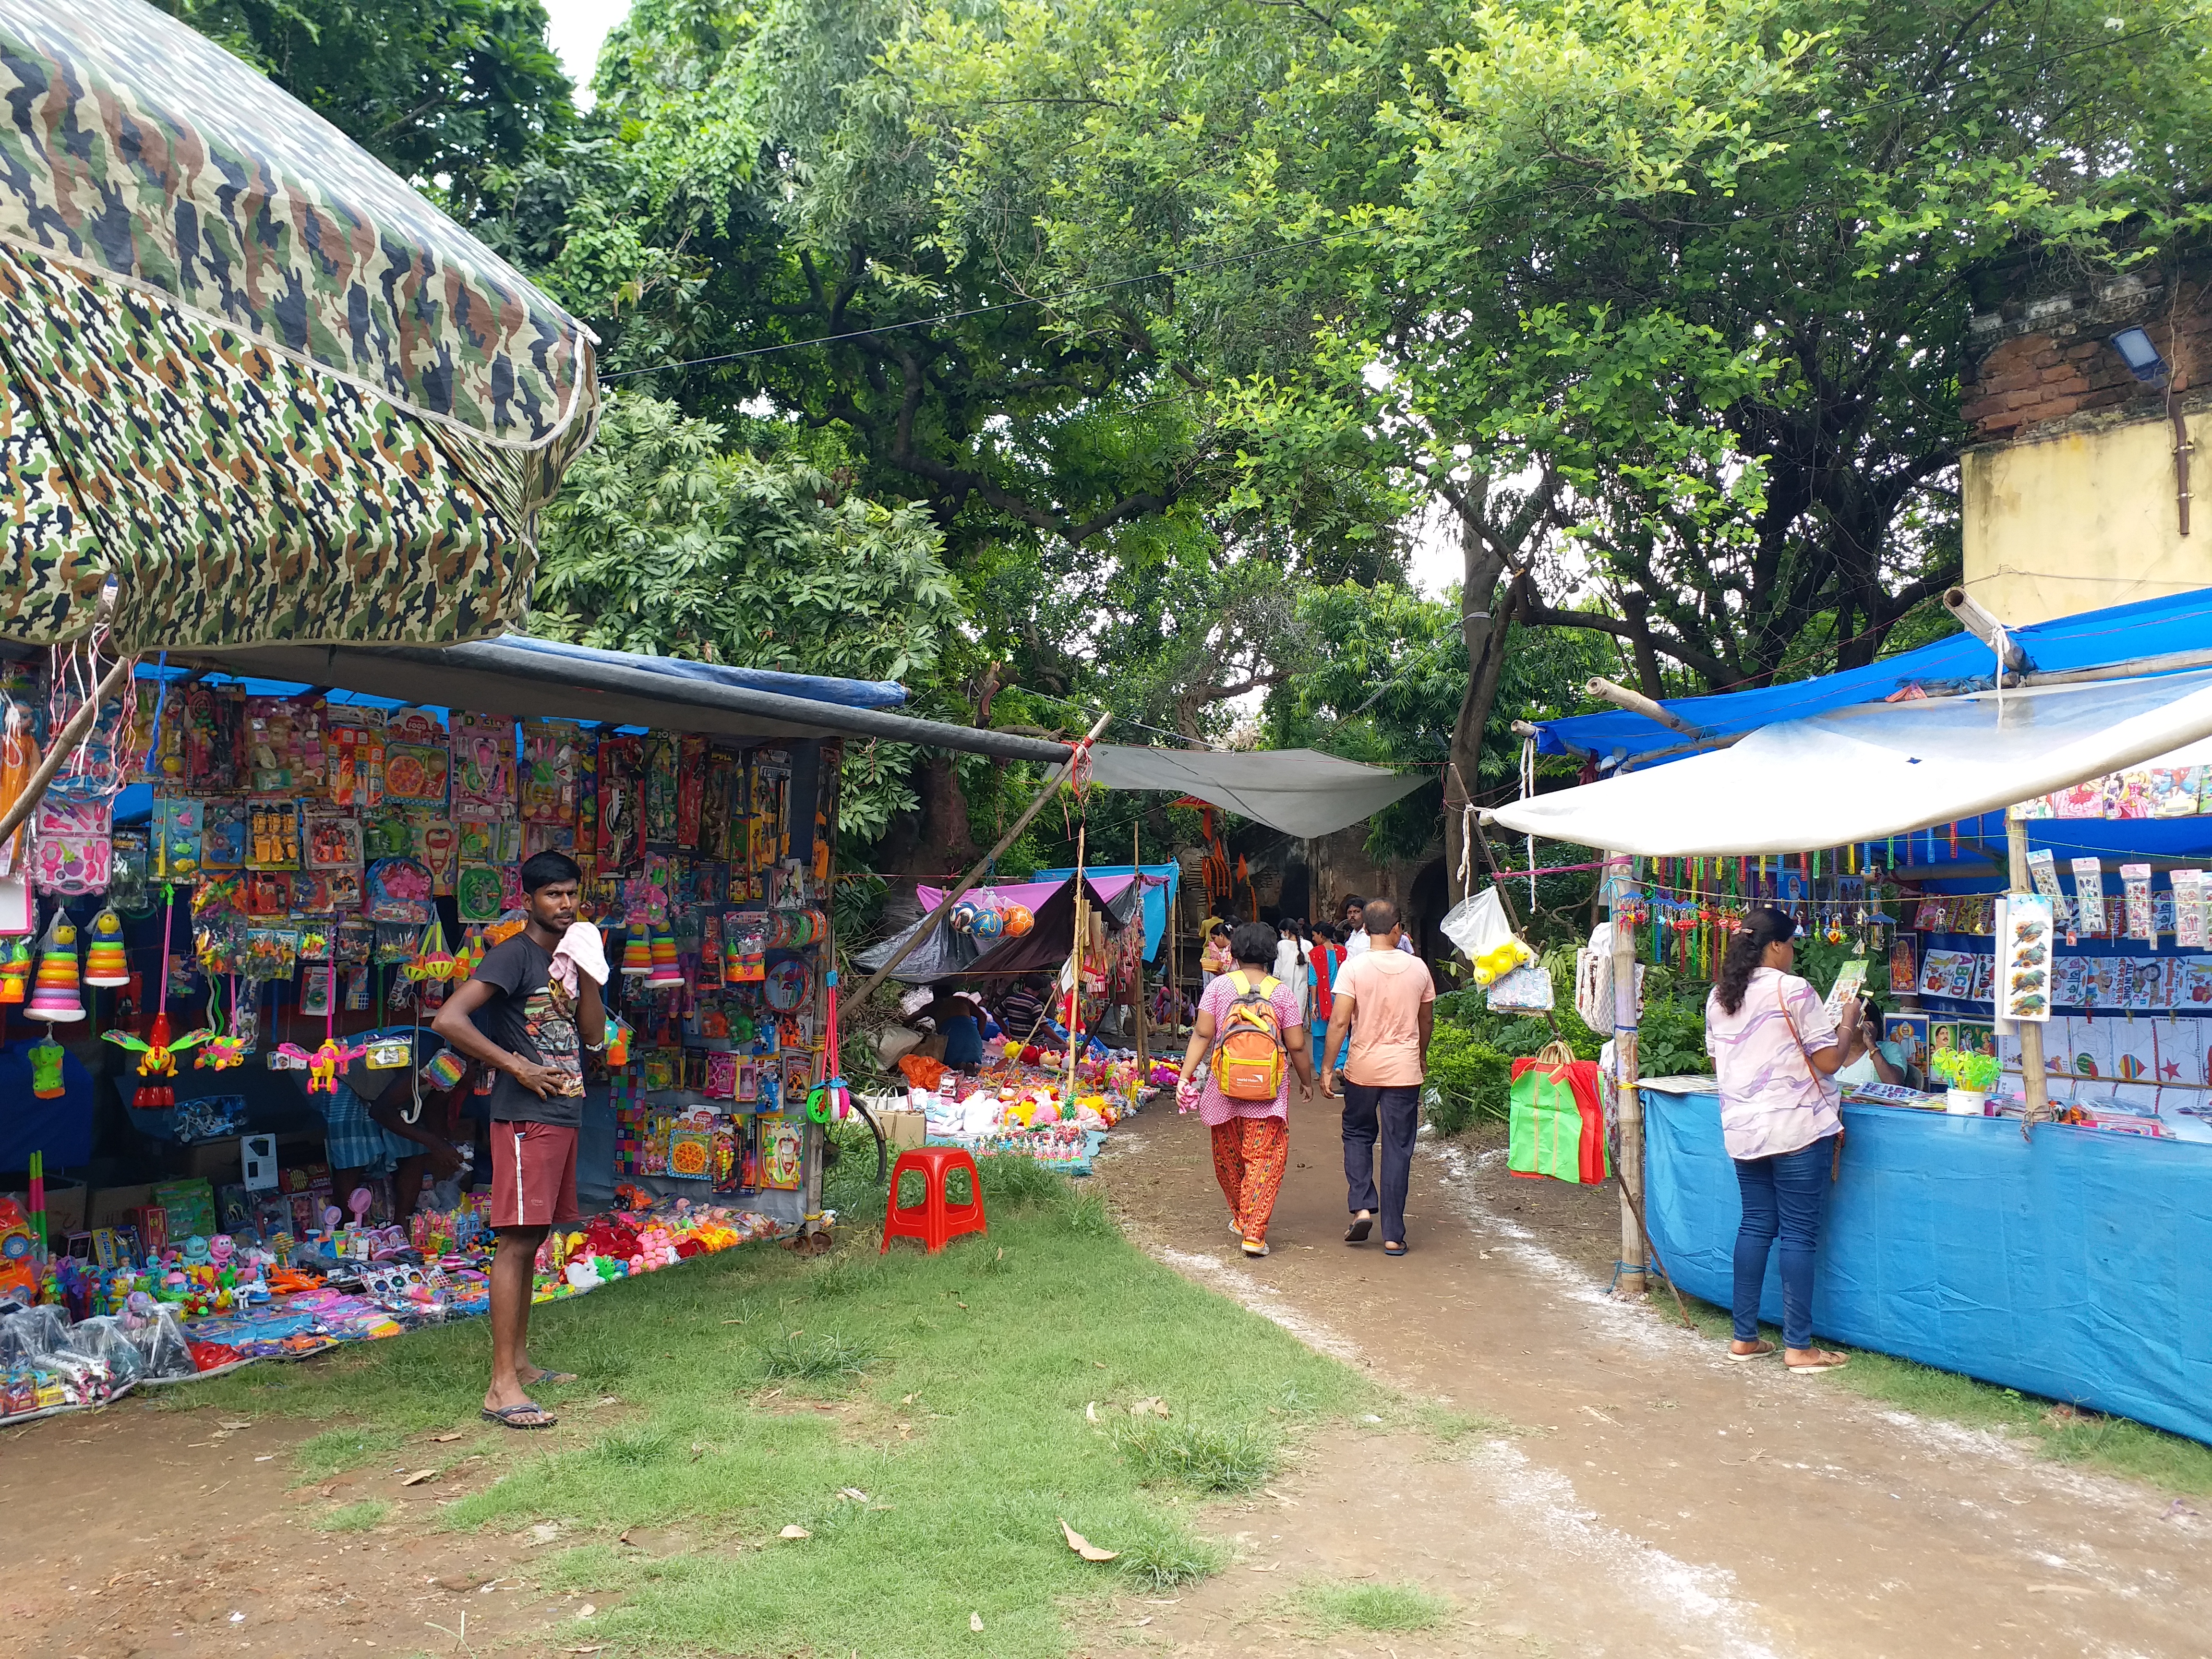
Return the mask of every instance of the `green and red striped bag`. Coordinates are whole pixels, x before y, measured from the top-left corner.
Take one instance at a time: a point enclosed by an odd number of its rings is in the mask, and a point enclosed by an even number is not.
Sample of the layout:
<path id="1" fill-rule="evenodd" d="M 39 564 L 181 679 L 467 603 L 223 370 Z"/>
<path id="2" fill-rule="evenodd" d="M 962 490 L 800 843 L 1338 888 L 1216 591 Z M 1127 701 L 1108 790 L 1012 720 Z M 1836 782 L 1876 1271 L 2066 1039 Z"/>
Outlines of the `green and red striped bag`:
<path id="1" fill-rule="evenodd" d="M 1611 1174 L 1601 1097 L 1599 1069 L 1595 1062 L 1547 1054 L 1516 1060 L 1512 1066 L 1509 1117 L 1509 1170 L 1513 1175 L 1588 1185 L 1602 1184 Z"/>

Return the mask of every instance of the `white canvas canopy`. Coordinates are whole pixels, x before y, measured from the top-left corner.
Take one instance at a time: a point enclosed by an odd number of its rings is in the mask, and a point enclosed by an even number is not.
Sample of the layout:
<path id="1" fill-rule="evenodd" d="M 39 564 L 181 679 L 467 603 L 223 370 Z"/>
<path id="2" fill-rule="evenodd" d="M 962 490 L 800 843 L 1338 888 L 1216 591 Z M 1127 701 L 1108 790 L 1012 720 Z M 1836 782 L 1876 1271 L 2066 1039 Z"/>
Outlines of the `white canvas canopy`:
<path id="1" fill-rule="evenodd" d="M 1357 823 L 1419 788 L 1424 780 L 1419 773 L 1397 774 L 1305 749 L 1231 752 L 1156 748 L 1100 744 L 1092 750 L 1095 781 L 1108 788 L 1159 790 L 1189 795 L 1299 837 L 1320 836 Z"/>
<path id="2" fill-rule="evenodd" d="M 1872 841 L 2007 807 L 2086 780 L 2145 763 L 2212 733 L 2212 670 L 2146 678 L 1856 706 L 1757 729 L 1729 748 L 1606 781 L 1532 798 L 1485 813 L 1485 820 L 1510 830 L 1620 853 L 1662 857 L 1784 853 Z"/>

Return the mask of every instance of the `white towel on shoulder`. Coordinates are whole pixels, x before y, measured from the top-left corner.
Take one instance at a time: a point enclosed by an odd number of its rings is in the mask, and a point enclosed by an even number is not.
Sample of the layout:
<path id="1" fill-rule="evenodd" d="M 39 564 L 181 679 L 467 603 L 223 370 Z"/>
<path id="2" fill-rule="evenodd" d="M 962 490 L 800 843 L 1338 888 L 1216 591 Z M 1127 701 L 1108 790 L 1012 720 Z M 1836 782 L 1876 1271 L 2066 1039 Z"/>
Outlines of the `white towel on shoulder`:
<path id="1" fill-rule="evenodd" d="M 579 969 L 604 988 L 609 970 L 602 937 L 598 928 L 588 921 L 574 921 L 563 937 L 552 958 L 549 975 L 571 998 L 579 991 Z"/>

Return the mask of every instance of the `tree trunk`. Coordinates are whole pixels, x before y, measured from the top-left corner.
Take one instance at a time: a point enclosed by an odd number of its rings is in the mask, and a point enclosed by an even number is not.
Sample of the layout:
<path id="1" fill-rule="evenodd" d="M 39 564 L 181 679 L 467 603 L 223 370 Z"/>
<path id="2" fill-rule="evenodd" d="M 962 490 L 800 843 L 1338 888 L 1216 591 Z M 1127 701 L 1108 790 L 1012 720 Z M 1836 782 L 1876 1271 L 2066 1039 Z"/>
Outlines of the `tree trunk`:
<path id="1" fill-rule="evenodd" d="M 1483 739 L 1498 684 L 1517 586 L 1499 586 L 1506 562 L 1496 544 L 1486 534 L 1479 514 L 1485 494 L 1479 486 L 1452 502 L 1462 527 L 1463 568 L 1460 623 L 1468 662 L 1468 677 L 1448 750 L 1456 778 L 1448 770 L 1443 788 L 1447 899 L 1453 903 L 1467 896 L 1457 882 L 1463 843 L 1463 806 L 1480 788 L 1480 764 Z"/>
<path id="2" fill-rule="evenodd" d="M 963 869 L 974 861 L 978 849 L 973 837 L 967 803 L 952 757 L 939 754 L 929 757 L 923 763 L 918 780 L 922 819 L 918 854 L 931 862 L 934 872 Z"/>

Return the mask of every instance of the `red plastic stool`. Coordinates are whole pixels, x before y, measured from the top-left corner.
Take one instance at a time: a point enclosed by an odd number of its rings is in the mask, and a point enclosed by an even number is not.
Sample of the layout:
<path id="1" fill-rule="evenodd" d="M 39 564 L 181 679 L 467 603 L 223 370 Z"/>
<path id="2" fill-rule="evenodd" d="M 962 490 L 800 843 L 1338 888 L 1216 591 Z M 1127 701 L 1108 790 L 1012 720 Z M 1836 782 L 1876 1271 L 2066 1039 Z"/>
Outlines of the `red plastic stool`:
<path id="1" fill-rule="evenodd" d="M 902 1152 L 891 1172 L 889 1200 L 880 1254 L 887 1252 L 893 1237 L 912 1237 L 922 1243 L 930 1254 L 940 1253 L 953 1237 L 968 1232 L 988 1232 L 978 1171 L 970 1153 L 960 1147 L 934 1146 Z M 923 1176 L 926 1190 L 921 1205 L 900 1208 L 897 1201 L 901 1176 L 911 1169 Z M 947 1201 L 946 1176 L 954 1170 L 965 1170 L 970 1182 L 971 1200 L 954 1206 Z"/>

